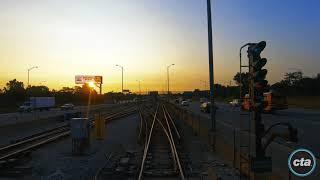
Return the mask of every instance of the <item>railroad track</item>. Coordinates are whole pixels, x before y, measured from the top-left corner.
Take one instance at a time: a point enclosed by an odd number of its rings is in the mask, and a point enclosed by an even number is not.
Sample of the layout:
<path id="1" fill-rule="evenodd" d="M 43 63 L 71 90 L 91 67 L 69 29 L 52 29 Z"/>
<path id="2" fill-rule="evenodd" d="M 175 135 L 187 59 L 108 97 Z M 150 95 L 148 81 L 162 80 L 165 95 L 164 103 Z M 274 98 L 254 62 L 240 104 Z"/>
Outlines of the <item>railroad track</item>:
<path id="1" fill-rule="evenodd" d="M 143 179 L 162 178 L 168 177 L 169 178 L 186 179 L 184 170 L 185 168 L 183 165 L 185 158 L 179 147 L 178 143 L 180 138 L 180 134 L 164 104 L 158 104 L 156 109 L 153 113 L 149 111 L 147 112 L 140 112 L 141 122 L 140 128 L 144 129 L 138 135 L 146 134 L 145 137 L 143 154 L 139 170 L 138 177 L 139 180 Z M 145 120 L 149 117 L 150 121 Z"/>
<path id="2" fill-rule="evenodd" d="M 186 179 L 184 169 L 186 169 L 187 161 L 186 155 L 182 151 L 182 147 L 179 141 L 181 137 L 179 131 L 164 104 L 158 104 L 156 108 L 153 103 L 147 103 L 145 102 L 139 106 L 139 113 L 140 121 L 137 133 L 138 142 L 141 146 L 141 151 L 130 151 L 120 152 L 116 151 L 112 153 L 115 155 L 107 160 L 106 165 L 99 169 L 96 173 L 95 179 L 99 180 L 102 179 L 146 179 Z"/>
<path id="3" fill-rule="evenodd" d="M 44 145 L 62 138 L 69 136 L 71 132 L 69 123 L 65 123 L 57 127 L 23 138 L 19 140 L 14 143 L 4 146 L 0 148 L 0 170 L 12 165 L 12 163 L 18 160 L 31 152 L 36 149 Z M 136 108 L 131 106 L 130 106 L 125 109 L 121 108 L 114 110 L 111 112 L 102 114 L 106 122 L 107 123 L 113 120 L 127 116 L 136 112 Z M 91 118 L 91 126 L 94 126 L 94 122 Z"/>

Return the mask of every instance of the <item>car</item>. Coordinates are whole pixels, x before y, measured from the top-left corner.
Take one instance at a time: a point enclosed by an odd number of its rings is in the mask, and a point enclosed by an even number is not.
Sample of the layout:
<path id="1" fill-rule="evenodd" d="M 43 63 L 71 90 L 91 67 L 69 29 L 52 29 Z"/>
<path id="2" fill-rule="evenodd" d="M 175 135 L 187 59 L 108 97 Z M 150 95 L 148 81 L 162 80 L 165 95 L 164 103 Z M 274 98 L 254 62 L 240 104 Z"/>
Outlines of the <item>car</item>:
<path id="1" fill-rule="evenodd" d="M 208 99 L 206 98 L 200 98 L 200 103 L 203 103 L 208 101 Z"/>
<path id="2" fill-rule="evenodd" d="M 230 102 L 229 103 L 230 105 L 234 107 L 238 107 L 241 106 L 242 102 L 242 100 L 240 99 L 234 99 Z"/>
<path id="3" fill-rule="evenodd" d="M 208 102 L 203 102 L 202 104 L 201 102 L 200 109 L 201 112 L 209 113 L 210 111 L 210 104 L 212 103 Z"/>
<path id="4" fill-rule="evenodd" d="M 205 103 L 201 103 L 200 108 L 200 110 L 201 112 L 210 113 L 211 106 L 211 102 L 203 102 Z M 216 104 L 215 105 L 214 107 L 216 111 L 218 108 Z"/>
<path id="5" fill-rule="evenodd" d="M 61 106 L 60 107 L 61 110 L 73 110 L 74 109 L 74 105 L 72 103 L 68 103 L 66 104 L 65 104 Z"/>
<path id="6" fill-rule="evenodd" d="M 181 106 L 188 106 L 189 105 L 188 101 L 182 101 L 181 104 Z"/>

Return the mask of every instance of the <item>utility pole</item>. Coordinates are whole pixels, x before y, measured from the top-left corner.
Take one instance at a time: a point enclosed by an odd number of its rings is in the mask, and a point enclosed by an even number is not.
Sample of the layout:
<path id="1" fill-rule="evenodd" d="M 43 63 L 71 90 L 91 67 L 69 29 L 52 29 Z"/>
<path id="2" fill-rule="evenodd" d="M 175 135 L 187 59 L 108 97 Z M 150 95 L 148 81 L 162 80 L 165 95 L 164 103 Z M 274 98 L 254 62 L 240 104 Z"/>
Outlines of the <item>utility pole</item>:
<path id="1" fill-rule="evenodd" d="M 29 83 L 29 75 L 31 70 L 37 68 L 38 68 L 38 66 L 34 66 L 28 69 L 28 75 L 27 86 L 28 88 L 30 84 Z"/>
<path id="2" fill-rule="evenodd" d="M 211 131 L 213 134 L 212 141 L 213 149 L 215 149 L 215 140 L 216 124 L 215 113 L 214 94 L 214 81 L 213 56 L 213 51 L 212 32 L 212 28 L 211 9 L 211 1 L 209 0 L 207 0 L 207 14 L 208 32 L 208 42 L 209 60 L 209 72 L 210 78 L 209 76 L 210 86 L 210 97 L 211 107 L 210 111 L 211 117 Z"/>
<path id="3" fill-rule="evenodd" d="M 122 91 L 121 91 L 123 94 L 123 66 L 121 66 L 117 64 L 116 66 L 120 67 L 122 71 Z"/>

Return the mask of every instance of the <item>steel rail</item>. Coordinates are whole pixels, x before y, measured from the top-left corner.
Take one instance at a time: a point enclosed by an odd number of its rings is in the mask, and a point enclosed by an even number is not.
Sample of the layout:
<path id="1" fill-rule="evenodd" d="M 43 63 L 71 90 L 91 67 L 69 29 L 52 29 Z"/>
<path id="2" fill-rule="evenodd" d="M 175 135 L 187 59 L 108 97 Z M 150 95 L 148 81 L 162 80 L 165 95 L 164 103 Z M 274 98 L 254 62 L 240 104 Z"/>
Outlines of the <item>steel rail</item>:
<path id="1" fill-rule="evenodd" d="M 6 151 L 8 152 L 4 152 L 4 155 L 0 155 L 0 161 L 3 160 L 13 157 L 17 156 L 21 153 L 31 150 L 42 145 L 56 140 L 63 137 L 70 135 L 71 131 L 69 126 L 65 127 L 66 126 L 62 126 L 54 128 L 53 127 L 53 132 L 50 130 L 44 132 L 38 136 L 33 137 L 29 139 L 24 140 L 1 148 L 1 151 Z M 123 112 L 111 113 L 111 115 L 105 118 L 105 120 L 109 120 L 118 119 L 133 113 L 137 110 L 134 110 L 130 109 L 130 110 Z M 94 123 L 90 124 L 94 126 Z M 58 128 L 63 128 L 61 129 L 56 129 Z M 59 131 L 60 132 L 55 132 L 55 131 Z M 16 148 L 17 150 L 13 149 Z"/>
<path id="2" fill-rule="evenodd" d="M 164 132 L 165 133 L 170 145 L 171 153 L 173 158 L 174 164 L 173 162 L 174 166 L 174 170 L 176 170 L 176 169 L 177 160 L 174 148 L 174 144 L 173 146 L 174 143 L 171 138 L 168 132 L 162 122 L 157 118 L 157 120 L 161 126 Z"/>
<path id="3" fill-rule="evenodd" d="M 107 157 L 107 161 L 104 165 L 104 166 L 101 167 L 96 173 L 94 179 L 97 180 L 99 179 L 99 176 L 101 172 L 109 162 L 112 156 L 112 153 L 109 153 L 109 156 Z"/>
<path id="4" fill-rule="evenodd" d="M 138 139 L 140 140 L 142 135 L 140 134 L 142 134 L 142 130 L 144 126 L 143 125 L 143 119 L 140 107 L 138 111 L 139 113 L 140 119 L 140 123 L 139 130 Z"/>
<path id="5" fill-rule="evenodd" d="M 11 149 L 16 148 L 19 146 L 20 146 L 24 145 L 33 141 L 39 140 L 46 137 L 51 136 L 55 134 L 62 133 L 66 131 L 69 130 L 70 127 L 69 124 L 65 124 L 45 131 L 32 135 L 18 142 L 4 146 L 0 148 L 0 153 L 3 153 L 10 150 Z M 119 112 L 115 112 L 117 113 L 110 113 L 111 116 L 107 117 L 107 119 L 113 118 L 117 115 L 119 115 Z M 63 132 L 61 132 L 62 130 Z"/>
<path id="6" fill-rule="evenodd" d="M 164 106 L 163 106 L 165 111 L 167 114 L 171 123 L 173 126 L 178 137 L 179 140 L 181 138 L 180 134 L 177 129 L 175 124 L 174 124 L 173 120 L 171 116 L 167 110 L 168 109 Z"/>
<path id="7" fill-rule="evenodd" d="M 148 123 L 146 119 L 146 117 L 145 119 L 142 115 L 143 121 L 144 119 L 145 129 L 145 140 L 149 139 L 148 138 L 148 131 L 149 133 Z M 150 113 L 153 117 L 153 114 L 149 112 L 147 113 Z M 151 110 L 147 108 L 147 107 L 146 105 L 146 109 Z M 145 112 L 144 114 L 146 114 Z M 146 146 L 146 143 L 145 144 Z"/>
<path id="8" fill-rule="evenodd" d="M 146 120 L 143 116 L 141 109 L 139 109 L 140 121 L 141 126 L 140 124 L 139 138 L 141 138 L 142 134 L 141 136 L 143 130 L 143 126 L 144 127 L 145 135 L 145 140 L 149 139 L 148 138 L 148 125 Z M 146 147 L 146 143 L 144 141 L 144 148 Z M 143 125 L 144 122 L 144 126 Z"/>
<path id="9" fill-rule="evenodd" d="M 25 152 L 29 150 L 31 150 L 44 144 L 46 144 L 50 142 L 54 141 L 58 139 L 69 135 L 70 133 L 70 129 L 69 131 L 61 133 L 61 134 L 55 136 L 45 140 L 39 142 L 26 147 L 22 148 L 10 153 L 0 157 L 0 161 L 4 160 L 17 155 L 21 153 Z"/>
<path id="10" fill-rule="evenodd" d="M 6 146 L 0 148 L 0 153 L 3 153 L 17 147 L 33 141 L 39 140 L 46 137 L 59 133 L 61 133 L 61 131 L 63 131 L 67 130 L 63 128 L 68 128 L 67 124 L 66 126 L 63 126 L 52 129 L 44 132 L 37 136 L 32 137 L 22 141 L 20 141 L 16 143 L 10 144 Z"/>
<path id="11" fill-rule="evenodd" d="M 139 174 L 138 180 L 141 180 L 142 178 L 143 171 L 146 158 L 147 154 L 147 152 L 149 148 L 150 143 L 153 130 L 157 114 L 158 114 L 159 104 L 158 104 L 155 112 L 154 115 L 153 121 L 151 127 L 149 134 L 148 141 L 147 139 L 147 144 L 144 150 L 143 158 L 141 164 L 141 166 Z"/>
<path id="12" fill-rule="evenodd" d="M 179 171 L 181 179 L 183 179 L 184 180 L 185 178 L 181 164 L 179 156 L 177 152 L 177 151 L 173 137 L 171 132 L 171 128 L 169 124 L 167 116 L 169 115 L 166 115 L 165 107 L 163 104 L 162 108 L 163 108 L 164 115 L 168 129 L 172 143 L 175 157 L 175 163 L 177 163 L 179 168 Z"/>
<path id="13" fill-rule="evenodd" d="M 169 132 L 171 131 L 170 126 L 166 118 L 168 129 L 167 131 L 167 129 L 160 120 L 156 117 L 156 121 L 159 123 L 163 130 L 169 142 L 172 155 L 172 156 L 174 160 L 174 164 L 173 162 L 175 169 L 178 164 L 179 172 L 181 179 L 185 179 L 182 168 L 178 154 L 174 143 L 174 140 L 171 133 L 171 137 Z M 140 174 L 139 175 L 139 179 L 141 179 Z M 165 111 L 164 114 L 165 116 Z M 140 172 L 141 174 L 141 171 Z"/>

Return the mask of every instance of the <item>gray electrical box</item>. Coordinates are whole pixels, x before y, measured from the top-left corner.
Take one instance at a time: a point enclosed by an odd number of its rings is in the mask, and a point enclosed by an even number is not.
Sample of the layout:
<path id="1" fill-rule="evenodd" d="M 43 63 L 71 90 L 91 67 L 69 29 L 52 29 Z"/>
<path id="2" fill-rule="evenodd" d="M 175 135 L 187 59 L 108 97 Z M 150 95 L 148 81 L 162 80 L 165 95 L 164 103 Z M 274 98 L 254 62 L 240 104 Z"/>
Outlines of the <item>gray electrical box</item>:
<path id="1" fill-rule="evenodd" d="M 71 128 L 71 133 L 72 139 L 81 139 L 88 138 L 89 125 L 89 121 L 88 118 L 72 118 L 70 122 Z"/>

